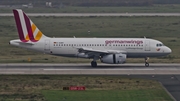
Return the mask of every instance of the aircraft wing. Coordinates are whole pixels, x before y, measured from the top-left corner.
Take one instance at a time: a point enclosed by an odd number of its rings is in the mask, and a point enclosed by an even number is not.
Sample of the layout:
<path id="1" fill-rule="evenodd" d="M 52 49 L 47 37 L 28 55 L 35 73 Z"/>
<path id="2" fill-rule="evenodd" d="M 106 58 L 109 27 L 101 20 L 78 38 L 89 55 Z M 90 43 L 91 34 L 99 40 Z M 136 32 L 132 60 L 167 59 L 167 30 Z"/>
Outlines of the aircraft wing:
<path id="1" fill-rule="evenodd" d="M 79 53 L 84 53 L 88 55 L 90 57 L 96 55 L 100 55 L 98 56 L 105 54 L 117 54 L 120 53 L 118 54 L 122 53 L 126 54 L 128 52 L 121 50 L 114 50 L 102 49 L 104 50 L 99 49 L 95 49 L 91 48 L 81 47 L 82 48 L 77 48 Z"/>

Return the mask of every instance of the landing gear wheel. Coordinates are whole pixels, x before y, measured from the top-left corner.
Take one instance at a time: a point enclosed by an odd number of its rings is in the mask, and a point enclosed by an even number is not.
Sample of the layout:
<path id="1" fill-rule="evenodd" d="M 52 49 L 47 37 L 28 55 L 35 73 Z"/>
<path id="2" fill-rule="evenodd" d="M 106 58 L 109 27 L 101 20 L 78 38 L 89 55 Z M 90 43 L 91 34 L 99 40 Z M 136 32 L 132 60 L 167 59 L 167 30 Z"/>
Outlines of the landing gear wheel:
<path id="1" fill-rule="evenodd" d="M 148 59 L 150 58 L 146 57 L 145 60 L 145 66 L 148 67 L 149 67 Z"/>
<path id="2" fill-rule="evenodd" d="M 93 61 L 91 63 L 92 68 L 93 67 L 97 67 L 97 62 Z"/>
<path id="3" fill-rule="evenodd" d="M 149 67 L 149 63 L 146 62 L 145 65 L 147 67 Z"/>

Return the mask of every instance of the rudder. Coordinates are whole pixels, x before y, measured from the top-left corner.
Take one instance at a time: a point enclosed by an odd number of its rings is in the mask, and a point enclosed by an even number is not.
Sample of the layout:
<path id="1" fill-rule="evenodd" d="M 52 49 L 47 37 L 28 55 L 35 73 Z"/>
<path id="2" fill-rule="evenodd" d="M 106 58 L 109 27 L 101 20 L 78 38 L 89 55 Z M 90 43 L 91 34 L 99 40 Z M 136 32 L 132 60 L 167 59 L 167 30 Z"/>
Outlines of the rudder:
<path id="1" fill-rule="evenodd" d="M 21 9 L 15 9 L 14 11 L 13 9 L 14 16 L 16 23 L 17 28 L 19 35 L 19 37 L 22 42 L 28 42 L 29 40 L 33 42 L 36 42 L 40 40 L 44 35 L 42 33 L 31 20 Z"/>

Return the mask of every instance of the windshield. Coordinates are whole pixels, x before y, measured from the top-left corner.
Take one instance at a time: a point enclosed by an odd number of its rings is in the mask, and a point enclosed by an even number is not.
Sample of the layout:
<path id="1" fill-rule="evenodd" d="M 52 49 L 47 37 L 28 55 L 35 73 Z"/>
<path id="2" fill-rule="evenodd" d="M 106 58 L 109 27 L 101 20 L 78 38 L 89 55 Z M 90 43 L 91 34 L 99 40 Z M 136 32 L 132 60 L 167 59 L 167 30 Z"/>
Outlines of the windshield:
<path id="1" fill-rule="evenodd" d="M 155 45 L 158 47 L 164 46 L 164 44 L 160 43 Z"/>

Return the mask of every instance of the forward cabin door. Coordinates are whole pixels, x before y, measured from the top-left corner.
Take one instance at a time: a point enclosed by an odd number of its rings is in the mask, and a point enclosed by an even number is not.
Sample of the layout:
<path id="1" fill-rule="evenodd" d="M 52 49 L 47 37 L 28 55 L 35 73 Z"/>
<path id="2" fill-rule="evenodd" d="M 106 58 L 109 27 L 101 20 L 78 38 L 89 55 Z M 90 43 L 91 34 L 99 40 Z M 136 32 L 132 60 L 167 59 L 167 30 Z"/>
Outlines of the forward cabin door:
<path id="1" fill-rule="evenodd" d="M 145 51 L 150 51 L 150 41 L 149 40 L 145 40 Z"/>

